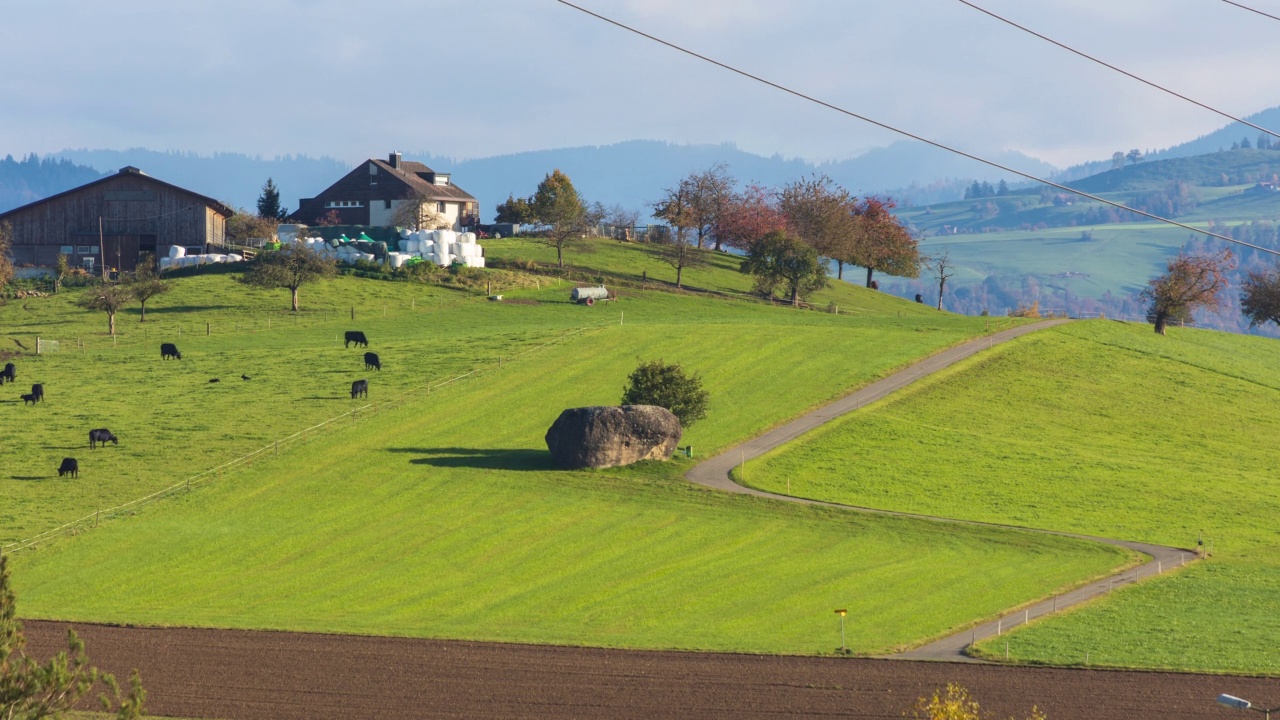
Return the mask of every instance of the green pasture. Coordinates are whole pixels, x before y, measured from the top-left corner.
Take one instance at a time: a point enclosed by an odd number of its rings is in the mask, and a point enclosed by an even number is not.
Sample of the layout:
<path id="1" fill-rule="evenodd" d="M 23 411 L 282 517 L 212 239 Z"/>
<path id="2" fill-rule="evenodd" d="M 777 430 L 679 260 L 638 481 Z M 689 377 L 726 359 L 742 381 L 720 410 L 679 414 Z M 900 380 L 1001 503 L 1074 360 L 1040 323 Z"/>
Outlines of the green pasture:
<path id="1" fill-rule="evenodd" d="M 1272 441 L 1280 432 L 1280 358 L 1275 340 L 1174 328 L 1168 337 L 1156 336 L 1147 325 L 1091 320 L 1036 333 L 923 382 L 893 398 L 818 431 L 747 468 L 750 485 L 784 491 L 789 478 L 793 494 L 866 506 L 1147 541 L 1195 549 L 1201 535 L 1214 554 L 1207 563 L 1118 592 L 1080 609 L 984 645 L 981 649 L 1002 656 L 1008 639 L 1013 660 L 1076 665 L 1088 654 L 1093 664 L 1230 672 L 1280 673 L 1280 660 L 1274 652 L 1280 633 L 1280 530 L 1273 521 L 1280 511 L 1280 465 Z"/>
<path id="2" fill-rule="evenodd" d="M 99 334 L 86 351 L 19 357 L 20 379 L 39 373 L 49 389 L 46 406 L 1 403 L 6 457 L 23 463 L 0 475 L 0 529 L 14 539 L 139 495 L 349 407 L 349 379 L 370 375 L 372 402 L 479 365 L 484 370 L 472 379 L 356 419 L 204 485 L 16 556 L 15 581 L 23 616 L 69 620 L 285 629 L 599 645 L 811 653 L 832 651 L 838 638 L 833 608 L 850 606 L 850 647 L 869 653 L 917 642 L 1125 564 L 1129 556 L 1092 544 L 1019 532 L 875 517 L 727 496 L 689 486 L 681 477 L 690 460 L 598 472 L 552 471 L 542 434 L 564 407 L 618 402 L 626 375 L 640 359 L 666 358 L 701 374 L 712 396 L 711 414 L 683 438 L 701 458 L 984 329 L 983 319 L 947 315 L 848 285 L 830 290 L 842 306 L 840 315 L 688 294 L 627 289 L 619 303 L 587 308 L 567 303 L 567 284 L 511 290 L 503 302 L 434 287 L 343 278 L 303 293 L 313 313 L 292 321 L 274 313 L 284 294 L 256 295 L 222 276 L 185 279 L 157 305 L 184 306 L 168 322 L 216 322 L 214 334 L 182 340 L 183 362 L 161 362 L 155 336 L 128 336 L 114 348 L 100 334 L 103 319 L 74 308 L 70 296 L 11 303 L 0 312 L 6 336 Z M 365 374 L 357 351 L 332 344 L 353 305 L 386 368 Z M 88 426 L 119 427 L 120 447 L 73 450 Z M 626 246 L 594 254 L 597 272 L 621 272 L 638 262 Z M 83 460 L 80 481 L 51 478 L 57 459 L 71 451 Z M 511 360 L 511 355 L 593 322 L 600 326 Z M 217 333 L 233 315 L 272 327 Z M 736 275 L 712 268 L 703 282 L 721 292 Z"/>

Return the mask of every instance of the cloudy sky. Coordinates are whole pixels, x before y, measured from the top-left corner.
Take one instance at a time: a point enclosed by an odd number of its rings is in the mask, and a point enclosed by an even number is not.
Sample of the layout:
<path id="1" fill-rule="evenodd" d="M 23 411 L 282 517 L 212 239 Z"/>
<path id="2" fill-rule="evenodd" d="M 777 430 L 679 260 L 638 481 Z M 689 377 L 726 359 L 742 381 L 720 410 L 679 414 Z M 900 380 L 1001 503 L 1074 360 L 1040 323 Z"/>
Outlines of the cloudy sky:
<path id="1" fill-rule="evenodd" d="M 0 0 L 0 153 L 50 152 L 68 148 L 147 148 L 163 150 L 324 155 L 352 161 L 397 149 L 464 158 L 644 138 L 686 143 L 730 142 L 753 152 L 826 161 L 892 142 L 895 136 L 727 74 L 546 0 Z M 1226 121 L 1011 29 L 953 0 L 579 0 L 582 5 L 860 113 L 977 152 L 1012 148 L 1060 165 L 1109 156 L 1116 148 L 1161 148 L 1215 129 Z M 1212 0 L 975 0 L 986 7 L 1210 104 L 1242 116 L 1280 103 L 1280 23 Z M 1249 0 L 1255 7 L 1280 15 L 1280 0 Z"/>

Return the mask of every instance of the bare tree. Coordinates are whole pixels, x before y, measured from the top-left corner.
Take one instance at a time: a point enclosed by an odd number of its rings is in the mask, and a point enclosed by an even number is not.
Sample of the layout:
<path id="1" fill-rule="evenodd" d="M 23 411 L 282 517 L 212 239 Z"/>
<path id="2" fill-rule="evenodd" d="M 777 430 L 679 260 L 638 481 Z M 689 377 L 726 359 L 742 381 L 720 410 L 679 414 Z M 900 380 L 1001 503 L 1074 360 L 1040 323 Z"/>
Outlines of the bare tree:
<path id="1" fill-rule="evenodd" d="M 937 309 L 942 311 L 943 297 L 947 281 L 955 275 L 955 266 L 949 256 L 949 247 L 944 246 L 942 254 L 930 257 L 926 256 L 922 258 L 922 262 L 931 270 L 938 284 L 938 296 Z"/>
<path id="2" fill-rule="evenodd" d="M 1234 258 L 1230 250 L 1224 249 L 1219 252 L 1193 253 L 1181 253 L 1168 262 L 1166 274 L 1151 280 L 1142 293 L 1143 298 L 1151 303 L 1149 310 L 1149 318 L 1154 324 L 1156 333 L 1164 335 L 1169 320 L 1189 320 L 1196 309 L 1215 311 L 1223 307 L 1221 293 L 1228 285 L 1227 273 L 1234 267 Z"/>
<path id="3" fill-rule="evenodd" d="M 172 287 L 157 274 L 154 256 L 150 253 L 141 253 L 139 258 L 138 265 L 127 284 L 128 288 L 136 299 L 140 302 L 141 311 L 140 322 L 146 322 L 145 309 L 147 301 L 156 296 L 169 292 Z"/>
<path id="4" fill-rule="evenodd" d="M 687 185 L 687 193 L 691 225 L 697 232 L 697 247 L 702 248 L 706 237 L 711 234 L 714 238 L 714 250 L 721 250 L 722 241 L 713 232 L 733 196 L 735 181 L 729 173 L 727 164 L 716 163 L 704 171 L 692 174 L 682 182 Z"/>
<path id="5" fill-rule="evenodd" d="M 652 216 L 656 219 L 662 220 L 675 229 L 675 236 L 678 241 L 683 242 L 687 230 L 693 227 L 694 218 L 690 202 L 691 187 L 687 179 L 677 184 L 674 188 L 664 189 L 664 197 L 652 205 L 653 211 Z"/>
<path id="6" fill-rule="evenodd" d="M 391 225 L 415 231 L 420 230 L 450 229 L 453 224 L 442 214 L 438 212 L 436 202 L 415 193 L 412 197 L 405 198 L 397 202 L 391 218 Z"/>
<path id="7" fill-rule="evenodd" d="M 134 298 L 132 290 L 124 285 L 112 285 L 108 284 L 89 289 L 81 299 L 79 304 L 86 309 L 107 312 L 109 320 L 109 333 L 114 336 L 116 332 L 116 325 L 115 321 L 117 312 Z"/>
<path id="8" fill-rule="evenodd" d="M 681 232 L 673 236 L 660 246 L 659 253 L 662 259 L 677 270 L 676 284 L 677 288 L 682 287 L 682 274 L 685 269 L 707 265 L 706 250 L 697 247 Z"/>

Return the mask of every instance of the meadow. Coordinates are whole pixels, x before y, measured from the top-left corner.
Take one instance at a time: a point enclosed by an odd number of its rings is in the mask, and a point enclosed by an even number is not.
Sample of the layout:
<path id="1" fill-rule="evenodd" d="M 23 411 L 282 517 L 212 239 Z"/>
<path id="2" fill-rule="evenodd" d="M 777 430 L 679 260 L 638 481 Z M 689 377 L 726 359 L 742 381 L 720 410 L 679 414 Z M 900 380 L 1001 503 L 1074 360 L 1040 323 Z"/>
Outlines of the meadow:
<path id="1" fill-rule="evenodd" d="M 1202 537 L 1212 556 L 1206 563 L 1111 594 L 1089 605 L 981 645 L 979 650 L 1003 658 L 1006 639 L 1012 660 L 1037 663 L 1094 665 L 1277 674 L 1280 662 L 1272 651 L 1280 636 L 1276 573 L 1280 568 L 1280 535 L 1272 520 L 1280 510 L 1279 465 L 1270 442 L 1280 431 L 1280 361 L 1274 340 L 1178 328 L 1161 338 L 1145 324 L 1092 321 L 1062 326 L 1021 339 L 932 378 L 857 415 L 824 428 L 749 467 L 748 482 L 763 489 L 784 490 L 789 479 L 793 494 L 873 507 L 1083 533 L 1195 548 Z"/>
<path id="2" fill-rule="evenodd" d="M 587 308 L 567 303 L 567 285 L 511 289 L 502 303 L 433 287 L 343 278 L 309 290 L 314 315 L 255 332 L 183 340 L 184 361 L 161 363 L 154 336 L 108 348 L 99 336 L 90 352 L 41 355 L 50 400 L 45 407 L 0 406 L 16 458 L 45 453 L 45 461 L 0 477 L 6 537 L 43 528 L 99 503 L 134 496 L 250 445 L 348 407 L 346 385 L 360 370 L 359 351 L 334 347 L 334 333 L 352 324 L 340 311 L 363 297 L 357 316 L 386 365 L 373 379 L 372 401 L 557 337 L 570 327 L 600 326 L 486 370 L 472 379 L 382 410 L 171 498 L 16 556 L 15 582 L 23 616 L 69 620 L 281 629 L 617 646 L 811 653 L 831 652 L 838 639 L 832 608 L 850 606 L 850 647 L 873 653 L 914 643 L 1100 574 L 1131 559 L 1110 547 L 1016 531 L 876 517 L 721 495 L 690 486 L 680 476 L 693 459 L 592 473 L 551 470 L 542 435 L 563 407 L 616 403 L 627 375 L 640 359 L 665 358 L 701 374 L 712 395 L 711 415 L 688 430 L 683 441 L 703 457 L 984 329 L 984 320 L 949 315 L 847 285 L 826 290 L 842 314 L 802 311 L 695 294 L 626 290 L 620 303 Z M 96 317 L 73 308 L 70 297 L 10 304 L 0 314 L 6 334 L 14 317 L 45 313 L 23 333 L 59 329 L 69 338 Z M 88 421 L 121 428 L 122 445 L 87 453 L 80 481 L 50 479 L 50 460 L 78 442 L 79 428 Z M 245 289 L 223 276 L 186 279 L 163 302 L 179 307 L 238 306 Z M 610 245 L 595 255 L 594 271 L 616 273 L 638 266 L 637 250 Z M 726 293 L 741 279 L 713 266 L 699 283 Z M 285 300 L 279 293 L 260 297 L 259 316 Z M 115 390 L 61 395 L 71 383 Z M 192 309 L 174 314 L 196 322 L 215 311 Z M 225 378 L 210 389 L 209 374 Z"/>

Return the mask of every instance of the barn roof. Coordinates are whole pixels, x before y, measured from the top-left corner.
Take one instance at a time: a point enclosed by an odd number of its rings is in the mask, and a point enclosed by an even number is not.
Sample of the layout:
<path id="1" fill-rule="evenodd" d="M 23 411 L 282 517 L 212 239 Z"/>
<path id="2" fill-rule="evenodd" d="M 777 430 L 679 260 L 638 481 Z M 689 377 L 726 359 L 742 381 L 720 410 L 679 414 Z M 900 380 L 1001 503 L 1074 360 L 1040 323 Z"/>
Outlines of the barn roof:
<path id="1" fill-rule="evenodd" d="M 0 219 L 57 199 L 76 193 L 93 186 L 109 182 L 123 176 L 140 176 L 151 182 L 182 192 L 195 198 L 225 217 L 230 217 L 235 214 L 234 209 L 219 201 L 165 181 L 149 176 L 137 167 L 125 166 L 115 173 L 65 191 L 44 198 L 10 210 L 0 214 Z"/>

